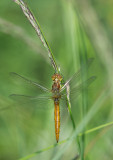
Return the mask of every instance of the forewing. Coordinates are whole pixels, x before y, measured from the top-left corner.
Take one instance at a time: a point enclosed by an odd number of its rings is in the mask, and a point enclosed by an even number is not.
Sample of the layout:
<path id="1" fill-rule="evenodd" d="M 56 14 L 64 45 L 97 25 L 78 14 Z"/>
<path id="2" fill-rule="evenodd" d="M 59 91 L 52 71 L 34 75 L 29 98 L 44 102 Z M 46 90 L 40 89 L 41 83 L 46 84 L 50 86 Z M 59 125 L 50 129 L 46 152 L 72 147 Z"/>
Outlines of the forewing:
<path id="1" fill-rule="evenodd" d="M 38 83 L 28 79 L 14 72 L 11 72 L 10 75 L 16 80 L 20 81 L 21 82 L 22 81 L 25 85 L 25 83 L 31 85 L 31 87 L 34 86 L 42 91 L 46 92 L 50 92 L 51 91 L 47 88 L 39 84 Z"/>
<path id="2" fill-rule="evenodd" d="M 68 91 L 62 94 L 62 98 L 68 97 L 66 96 L 69 94 L 69 95 L 72 101 L 73 99 L 76 100 L 79 95 L 80 95 L 83 90 L 88 89 L 88 87 L 89 87 L 91 83 L 93 83 L 94 80 L 95 82 L 96 76 L 93 76 L 91 77 L 85 81 L 77 85 L 73 88 L 69 88 L 71 89 Z M 70 93 L 68 93 L 67 92 L 68 92 Z"/>
<path id="3" fill-rule="evenodd" d="M 67 85 L 68 85 L 73 88 L 77 86 L 75 85 L 80 81 L 82 68 L 80 68 L 70 79 L 66 81 L 66 83 L 62 86 L 61 91 L 62 92 L 65 90 Z M 92 63 L 94 59 L 93 58 L 89 58 L 91 59 L 88 59 L 87 64 L 88 69 Z M 85 67 L 85 66 L 84 65 L 84 67 Z"/>

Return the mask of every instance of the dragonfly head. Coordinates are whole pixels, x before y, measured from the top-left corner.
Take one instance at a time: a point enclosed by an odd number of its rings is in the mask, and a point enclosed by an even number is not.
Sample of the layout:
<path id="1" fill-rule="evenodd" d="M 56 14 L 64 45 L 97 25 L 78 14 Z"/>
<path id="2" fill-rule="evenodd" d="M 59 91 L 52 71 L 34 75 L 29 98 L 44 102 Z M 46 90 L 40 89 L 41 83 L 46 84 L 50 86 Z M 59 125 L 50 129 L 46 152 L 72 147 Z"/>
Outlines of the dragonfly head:
<path id="1" fill-rule="evenodd" d="M 52 76 L 52 80 L 55 81 L 60 81 L 61 83 L 62 79 L 62 76 L 60 74 L 56 73 Z"/>

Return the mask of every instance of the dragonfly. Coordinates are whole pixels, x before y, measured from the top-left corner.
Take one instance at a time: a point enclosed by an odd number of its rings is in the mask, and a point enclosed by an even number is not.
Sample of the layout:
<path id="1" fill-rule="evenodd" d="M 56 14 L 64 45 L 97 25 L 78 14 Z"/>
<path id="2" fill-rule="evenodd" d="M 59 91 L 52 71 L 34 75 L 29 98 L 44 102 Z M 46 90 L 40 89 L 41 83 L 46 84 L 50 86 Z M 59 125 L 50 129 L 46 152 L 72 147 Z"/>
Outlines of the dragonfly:
<path id="1" fill-rule="evenodd" d="M 19 0 L 17 1 L 15 0 L 14 2 L 18 4 L 21 8 L 26 17 L 31 24 L 42 43 L 45 48 L 47 49 L 49 59 L 50 59 L 51 64 L 55 71 L 51 78 L 52 78 L 53 83 L 51 88 L 49 89 L 39 84 L 38 83 L 28 79 L 16 73 L 12 72 L 11 74 L 29 83 L 42 90 L 44 94 L 42 94 L 42 96 L 31 96 L 15 94 L 9 95 L 13 98 L 20 99 L 33 100 L 37 100 L 37 102 L 40 100 L 44 101 L 45 100 L 52 100 L 54 103 L 54 113 L 55 129 L 56 141 L 58 144 L 60 132 L 60 118 L 61 120 L 60 113 L 60 105 L 62 100 L 63 102 L 63 103 L 67 104 L 67 95 L 68 95 L 66 91 L 69 86 L 70 86 L 71 90 L 70 91 L 70 96 L 73 95 L 79 95 L 84 87 L 83 86 L 86 88 L 94 81 L 96 77 L 94 76 L 91 77 L 82 83 L 80 84 L 77 83 L 78 79 L 80 79 L 81 75 L 81 69 L 80 69 L 69 79 L 64 83 L 64 79 L 58 68 L 57 64 L 56 63 L 50 47 L 42 31 L 38 22 L 35 17 L 31 11 L 28 7 L 26 3 L 25 4 L 23 0 Z M 88 65 L 89 67 L 93 60 L 93 59 L 92 58 L 88 60 Z M 48 95 L 44 96 L 43 95 L 47 94 Z M 74 81 L 74 86 L 73 84 Z M 49 92 L 49 96 L 48 94 Z M 43 106 L 42 107 L 43 109 Z"/>
<path id="2" fill-rule="evenodd" d="M 16 94 L 11 94 L 10 97 L 17 100 L 25 99 L 29 101 L 33 101 L 33 100 L 38 102 L 39 101 L 43 101 L 50 100 L 54 102 L 54 117 L 55 129 L 56 141 L 58 144 L 60 132 L 60 104 L 62 100 L 63 102 L 61 103 L 65 103 L 66 108 L 67 106 L 67 86 L 71 86 L 70 95 L 71 96 L 75 98 L 80 94 L 82 90 L 88 87 L 96 78 L 97 77 L 93 76 L 83 82 L 78 84 L 78 82 L 81 76 L 81 69 L 79 69 L 73 76 L 64 83 L 64 79 L 62 75 L 59 73 L 54 73 L 51 78 L 53 83 L 51 88 L 49 89 L 39 84 L 38 83 L 28 79 L 14 72 L 11 72 L 11 75 L 14 77 L 18 78 L 31 85 L 33 85 L 39 89 L 43 92 L 41 95 L 42 96 L 32 96 Z M 88 65 L 89 67 L 93 60 L 91 57 L 88 61 Z M 42 108 L 46 106 L 41 106 L 41 108 Z M 48 110 L 45 108 L 44 108 L 44 110 Z"/>

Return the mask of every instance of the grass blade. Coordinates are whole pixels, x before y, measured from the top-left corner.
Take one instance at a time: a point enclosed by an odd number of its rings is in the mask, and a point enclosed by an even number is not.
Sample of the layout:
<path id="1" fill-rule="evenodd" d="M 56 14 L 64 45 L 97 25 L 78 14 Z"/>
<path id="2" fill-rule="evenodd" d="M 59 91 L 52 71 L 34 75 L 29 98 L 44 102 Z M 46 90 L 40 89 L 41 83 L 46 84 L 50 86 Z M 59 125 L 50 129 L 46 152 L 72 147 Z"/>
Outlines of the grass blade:
<path id="1" fill-rule="evenodd" d="M 35 152 L 31 154 L 19 159 L 20 160 L 26 160 L 30 158 L 34 157 L 39 154 L 46 151 L 51 149 L 57 146 L 67 142 L 69 139 L 68 137 L 67 139 L 66 139 L 62 141 L 61 141 L 57 144 L 52 145 L 41 150 Z M 88 130 L 83 133 L 81 133 L 77 136 L 83 136 L 81 135 L 86 134 L 93 133 L 95 131 L 99 130 L 103 128 L 108 127 L 113 125 L 113 121 L 105 124 L 103 124 L 99 126 Z"/>
<path id="2" fill-rule="evenodd" d="M 83 133 L 80 133 L 79 136 L 82 136 L 84 134 L 88 134 L 103 128 L 108 127 L 113 125 L 113 121 L 111 122 L 109 122 L 98 126 L 94 128 L 88 130 Z"/>

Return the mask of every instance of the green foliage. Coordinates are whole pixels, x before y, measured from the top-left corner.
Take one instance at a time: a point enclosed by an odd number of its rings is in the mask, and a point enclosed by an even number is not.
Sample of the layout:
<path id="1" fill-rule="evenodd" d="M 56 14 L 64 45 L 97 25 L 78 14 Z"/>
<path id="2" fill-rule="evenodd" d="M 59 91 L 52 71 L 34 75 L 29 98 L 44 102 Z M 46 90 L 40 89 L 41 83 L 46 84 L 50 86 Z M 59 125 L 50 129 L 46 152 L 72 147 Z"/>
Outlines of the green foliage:
<path id="1" fill-rule="evenodd" d="M 60 140 L 58 144 L 56 144 L 54 126 L 54 106 L 49 101 L 45 102 L 43 101 L 31 103 L 19 103 L 12 100 L 9 95 L 13 93 L 18 94 L 24 94 L 34 96 L 40 95 L 42 93 L 34 86 L 30 87 L 30 85 L 23 82 L 18 79 L 14 79 L 8 74 L 11 72 L 15 72 L 51 89 L 52 82 L 51 77 L 54 74 L 54 70 L 51 65 L 47 52 L 20 8 L 15 2 L 3 0 L 5 1 L 0 1 L 1 10 L 0 11 L 0 58 L 0 93 L 0 159 L 5 160 L 22 159 L 20 160 L 30 159 L 34 160 L 40 159 L 53 160 L 60 159 L 71 160 L 78 156 L 81 159 L 99 159 L 112 159 L 112 135 L 113 113 L 112 109 L 113 85 L 112 81 L 113 77 L 112 71 L 113 65 L 113 60 L 112 55 L 113 51 L 112 42 L 112 16 L 111 1 L 94 1 L 73 1 L 64 0 L 58 1 L 47 0 L 45 1 L 31 1 L 27 2 L 38 21 L 45 36 L 54 54 L 50 57 L 55 57 L 55 62 L 60 68 L 65 80 L 69 79 L 81 66 L 81 82 L 83 82 L 90 77 L 94 75 L 98 78 L 89 86 L 87 90 L 82 90 L 82 94 L 75 101 L 74 94 L 68 103 L 69 114 L 66 108 L 66 104 L 61 104 L 60 108 L 64 108 L 61 117 L 61 123 Z M 95 59 L 90 69 L 87 64 L 87 60 L 92 57 Z"/>

